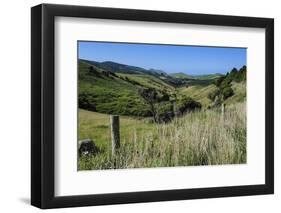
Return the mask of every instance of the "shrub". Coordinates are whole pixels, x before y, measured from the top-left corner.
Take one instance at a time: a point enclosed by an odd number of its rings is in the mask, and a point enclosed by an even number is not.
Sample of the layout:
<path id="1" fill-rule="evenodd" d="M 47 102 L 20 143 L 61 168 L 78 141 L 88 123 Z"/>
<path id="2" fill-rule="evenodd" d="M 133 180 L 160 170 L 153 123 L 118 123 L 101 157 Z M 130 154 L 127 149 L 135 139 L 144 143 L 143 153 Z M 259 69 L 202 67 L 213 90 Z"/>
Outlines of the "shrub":
<path id="1" fill-rule="evenodd" d="M 92 111 L 96 111 L 96 106 L 92 103 L 93 99 L 93 97 L 91 95 L 84 93 L 80 94 L 79 95 L 78 102 L 79 108 L 88 110 Z"/>
<path id="2" fill-rule="evenodd" d="M 225 100 L 233 95 L 234 93 L 233 89 L 230 87 L 225 87 L 222 91 L 223 99 Z"/>
<path id="3" fill-rule="evenodd" d="M 193 111 L 197 109 L 201 109 L 202 106 L 201 103 L 196 101 L 189 97 L 184 97 L 180 102 L 178 109 L 180 112 L 181 113 L 183 114 L 187 112 Z"/>
<path id="4" fill-rule="evenodd" d="M 163 94 L 161 98 L 160 97 L 160 101 L 169 101 L 170 97 L 169 96 L 166 92 L 163 92 Z"/>
<path id="5" fill-rule="evenodd" d="M 92 66 L 89 66 L 88 68 L 89 74 L 94 75 L 98 77 L 100 76 L 100 74 L 97 69 Z"/>
<path id="6" fill-rule="evenodd" d="M 156 117 L 157 122 L 160 123 L 164 122 L 165 123 L 169 122 L 173 119 L 174 115 L 173 108 L 172 104 L 169 102 L 159 102 L 161 103 L 157 104 Z"/>

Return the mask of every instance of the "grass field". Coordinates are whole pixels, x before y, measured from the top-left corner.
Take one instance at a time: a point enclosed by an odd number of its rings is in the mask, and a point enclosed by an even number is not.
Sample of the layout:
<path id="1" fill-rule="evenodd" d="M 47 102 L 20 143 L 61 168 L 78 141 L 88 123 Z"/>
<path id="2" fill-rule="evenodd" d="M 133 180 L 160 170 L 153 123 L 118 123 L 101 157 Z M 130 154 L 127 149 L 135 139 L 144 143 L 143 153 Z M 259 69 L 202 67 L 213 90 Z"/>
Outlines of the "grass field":
<path id="1" fill-rule="evenodd" d="M 242 102 L 227 106 L 224 116 L 217 109 L 207 110 L 203 110 L 187 114 L 183 117 L 174 119 L 171 123 L 161 124 L 150 123 L 145 119 L 135 119 L 125 116 L 121 116 L 120 122 L 121 146 L 116 155 L 112 156 L 111 151 L 111 144 L 109 124 L 109 115 L 83 110 L 79 110 L 79 139 L 83 139 L 88 138 L 92 139 L 101 151 L 95 156 L 84 156 L 80 158 L 78 164 L 79 170 L 104 169 L 114 169 L 133 168 L 183 166 L 230 164 L 246 163 L 246 103 Z"/>

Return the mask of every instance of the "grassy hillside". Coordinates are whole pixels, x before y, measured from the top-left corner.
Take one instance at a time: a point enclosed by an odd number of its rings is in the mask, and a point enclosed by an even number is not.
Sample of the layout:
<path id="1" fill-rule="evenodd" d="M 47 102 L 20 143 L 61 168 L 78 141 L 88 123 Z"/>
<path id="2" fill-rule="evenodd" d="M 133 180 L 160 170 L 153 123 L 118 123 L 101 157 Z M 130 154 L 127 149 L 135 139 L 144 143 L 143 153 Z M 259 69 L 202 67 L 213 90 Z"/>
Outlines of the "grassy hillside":
<path id="1" fill-rule="evenodd" d="M 202 104 L 203 108 L 207 108 L 212 102 L 208 97 L 208 95 L 209 93 L 214 91 L 216 87 L 215 85 L 211 84 L 207 86 L 202 85 L 198 85 L 190 86 L 186 88 L 182 88 L 179 90 L 180 94 L 188 96 L 192 98 L 197 101 L 198 101 Z"/>
<path id="2" fill-rule="evenodd" d="M 120 76 L 125 77 L 126 77 L 133 80 L 137 82 L 141 85 L 148 88 L 154 88 L 158 90 L 163 90 L 170 91 L 168 92 L 174 91 L 175 88 L 171 85 L 162 80 L 160 79 L 162 78 L 158 78 L 152 75 L 136 74 L 119 74 Z"/>
<path id="3" fill-rule="evenodd" d="M 189 75 L 185 73 L 171 73 L 170 75 L 176 78 L 185 79 L 192 79 L 203 80 L 207 80 L 216 79 L 224 75 L 221 74 L 219 73 L 212 74 L 200 75 Z"/>
<path id="4" fill-rule="evenodd" d="M 185 79 L 193 79 L 195 78 L 191 75 L 189 75 L 184 73 L 178 72 L 180 73 L 171 73 L 170 75 L 176 78 Z"/>
<path id="5" fill-rule="evenodd" d="M 80 61 L 84 62 L 91 65 L 95 66 L 101 69 L 116 73 L 138 74 L 144 74 L 157 75 L 166 74 L 165 72 L 160 70 L 150 69 L 148 70 L 140 67 L 123 64 L 118 63 L 110 61 L 100 62 L 85 60 L 81 59 Z"/>
<path id="6" fill-rule="evenodd" d="M 142 116 L 146 114 L 148 110 L 147 106 L 143 102 L 137 91 L 138 88 L 134 85 L 117 77 L 113 76 L 107 76 L 102 74 L 102 70 L 97 68 L 97 74 L 93 74 L 89 73 L 89 65 L 84 62 L 79 62 L 79 98 L 82 99 L 86 97 L 88 102 L 89 101 L 95 105 L 96 111 L 103 113 L 129 115 Z"/>
<path id="7" fill-rule="evenodd" d="M 203 75 L 195 75 L 196 80 L 197 79 L 204 80 L 209 80 L 216 79 L 222 76 L 223 76 L 223 74 L 217 73 L 213 74 L 209 74 Z"/>
<path id="8" fill-rule="evenodd" d="M 232 84 L 231 86 L 234 91 L 234 95 L 230 97 L 226 100 L 225 99 L 225 104 L 230 105 L 228 104 L 233 104 L 239 102 L 244 102 L 246 99 L 246 89 L 247 91 L 246 82 L 245 81 L 241 82 L 238 82 L 240 83 L 234 82 L 230 83 Z"/>
<path id="9" fill-rule="evenodd" d="M 138 92 L 142 88 L 154 88 L 158 96 L 168 95 L 165 102 L 158 104 L 165 110 L 171 110 L 171 102 L 176 96 L 178 101 L 185 97 L 189 97 L 198 102 L 205 108 L 211 105 L 213 101 L 208 97 L 209 93 L 215 92 L 218 87 L 213 83 L 223 78 L 221 85 L 227 81 L 227 86 L 232 88 L 234 94 L 223 102 L 229 104 L 245 101 L 246 93 L 246 86 L 245 81 L 238 82 L 232 81 L 233 76 L 237 78 L 241 72 L 235 70 L 225 77 L 217 78 L 219 74 L 206 75 L 198 76 L 198 79 L 180 79 L 162 74 L 154 74 L 148 73 L 141 68 L 119 64 L 111 62 L 107 62 L 101 63 L 83 60 L 79 60 L 79 107 L 85 109 L 102 113 L 124 115 L 139 117 L 147 117 L 152 116 L 150 108 Z M 126 67 L 131 72 L 122 72 Z M 100 67 L 110 67 L 108 71 Z M 112 72 L 113 67 L 118 70 Z M 97 63 L 98 66 L 93 65 Z M 187 75 L 182 73 L 182 75 Z"/>
<path id="10" fill-rule="evenodd" d="M 188 88 L 184 87 L 179 89 L 179 93 L 183 95 L 186 95 L 201 103 L 204 109 L 205 108 L 206 108 L 212 104 L 212 99 L 211 101 L 208 97 L 209 93 L 211 93 L 215 91 L 217 87 L 213 84 L 211 84 L 207 86 L 201 85 L 197 85 L 186 87 Z M 231 85 L 232 90 L 233 88 L 234 94 L 234 95 L 225 100 L 224 103 L 228 105 L 233 104 L 240 102 L 244 102 L 246 97 L 246 84 L 245 82 L 241 82 L 237 83 L 238 82 L 232 82 Z"/>

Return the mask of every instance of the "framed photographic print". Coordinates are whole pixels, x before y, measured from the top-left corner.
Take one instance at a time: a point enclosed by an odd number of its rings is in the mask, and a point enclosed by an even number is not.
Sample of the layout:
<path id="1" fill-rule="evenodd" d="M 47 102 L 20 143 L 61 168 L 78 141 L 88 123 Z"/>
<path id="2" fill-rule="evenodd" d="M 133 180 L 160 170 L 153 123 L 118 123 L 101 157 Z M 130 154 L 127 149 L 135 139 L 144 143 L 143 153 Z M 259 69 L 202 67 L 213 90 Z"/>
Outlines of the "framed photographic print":
<path id="1" fill-rule="evenodd" d="M 42 208 L 52 208 L 190 199 L 267 194 L 273 194 L 274 187 L 274 20 L 269 18 L 259 18 L 170 12 L 43 4 L 31 8 L 31 17 L 32 61 L 31 65 L 32 81 L 31 200 L 32 205 Z"/>

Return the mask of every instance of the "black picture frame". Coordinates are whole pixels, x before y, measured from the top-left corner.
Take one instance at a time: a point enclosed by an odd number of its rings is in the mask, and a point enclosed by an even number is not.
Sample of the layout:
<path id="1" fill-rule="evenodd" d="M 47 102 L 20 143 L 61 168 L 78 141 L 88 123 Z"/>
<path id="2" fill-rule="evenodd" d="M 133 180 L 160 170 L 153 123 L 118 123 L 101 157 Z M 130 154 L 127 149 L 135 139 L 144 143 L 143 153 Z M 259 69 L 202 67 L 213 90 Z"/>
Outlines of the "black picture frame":
<path id="1" fill-rule="evenodd" d="M 70 207 L 114 204 L 147 202 L 177 200 L 187 199 L 210 198 L 267 194 L 274 194 L 274 20 L 270 18 L 263 18 L 217 15 L 140 10 L 106 8 L 98 7 L 74 6 L 46 4 L 42 4 L 31 8 L 31 113 L 31 204 L 37 207 L 45 209 L 50 208 Z M 55 185 L 54 156 L 55 111 L 54 58 L 54 21 L 57 16 L 69 17 L 92 18 L 124 20 L 170 23 L 195 24 L 206 25 L 229 26 L 260 28 L 264 28 L 266 33 L 265 63 L 266 106 L 265 133 L 265 184 L 259 185 L 233 186 L 206 188 L 152 191 L 121 193 L 65 196 L 57 197 L 54 194 Z"/>

